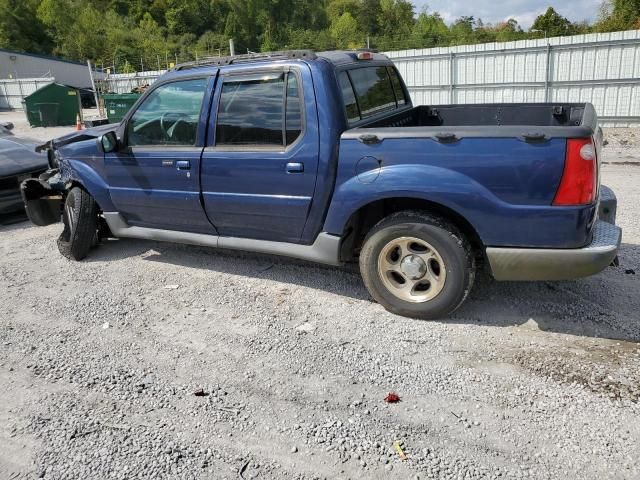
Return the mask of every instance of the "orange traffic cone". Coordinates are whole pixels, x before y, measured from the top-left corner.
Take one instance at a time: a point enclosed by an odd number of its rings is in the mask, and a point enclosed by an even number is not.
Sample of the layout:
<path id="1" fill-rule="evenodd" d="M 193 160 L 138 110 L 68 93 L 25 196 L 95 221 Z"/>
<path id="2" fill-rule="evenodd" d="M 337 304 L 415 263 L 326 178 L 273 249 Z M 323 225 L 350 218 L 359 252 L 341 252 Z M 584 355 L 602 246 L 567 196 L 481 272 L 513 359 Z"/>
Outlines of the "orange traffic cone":
<path id="1" fill-rule="evenodd" d="M 75 130 L 78 131 L 82 130 L 83 128 L 81 122 L 80 115 L 78 114 L 77 113 L 76 124 Z"/>

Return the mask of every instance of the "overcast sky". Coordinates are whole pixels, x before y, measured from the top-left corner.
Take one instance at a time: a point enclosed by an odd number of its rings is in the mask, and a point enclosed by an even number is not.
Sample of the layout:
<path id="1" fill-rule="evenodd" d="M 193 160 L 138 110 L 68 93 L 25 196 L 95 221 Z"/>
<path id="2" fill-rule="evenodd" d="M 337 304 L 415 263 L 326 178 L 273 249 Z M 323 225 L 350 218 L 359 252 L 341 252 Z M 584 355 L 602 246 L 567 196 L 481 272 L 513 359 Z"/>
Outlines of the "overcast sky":
<path id="1" fill-rule="evenodd" d="M 529 28 L 537 16 L 551 6 L 562 15 L 573 21 L 587 20 L 592 21 L 597 17 L 598 9 L 603 0 L 576 0 L 570 1 L 527 0 L 413 0 L 419 13 L 426 4 L 430 11 L 436 11 L 440 13 L 448 24 L 461 16 L 473 16 L 481 19 L 486 23 L 497 23 L 514 17 L 525 29 Z"/>

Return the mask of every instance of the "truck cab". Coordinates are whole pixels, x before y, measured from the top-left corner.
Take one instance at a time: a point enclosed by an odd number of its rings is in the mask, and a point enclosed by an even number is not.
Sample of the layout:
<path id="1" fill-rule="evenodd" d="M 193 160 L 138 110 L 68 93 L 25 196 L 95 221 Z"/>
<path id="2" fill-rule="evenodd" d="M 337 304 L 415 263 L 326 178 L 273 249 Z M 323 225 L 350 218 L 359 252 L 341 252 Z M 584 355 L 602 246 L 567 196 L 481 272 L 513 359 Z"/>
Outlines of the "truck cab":
<path id="1" fill-rule="evenodd" d="M 599 184 L 599 154 L 601 135 L 594 109 L 590 104 L 550 104 L 451 106 L 414 106 L 399 72 L 386 56 L 366 51 L 332 52 L 289 51 L 258 55 L 209 59 L 182 65 L 164 75 L 143 95 L 119 124 L 103 126 L 56 139 L 38 148 L 47 151 L 51 169 L 39 179 L 25 180 L 21 190 L 31 221 L 42 226 L 62 220 L 65 227 L 57 243 L 62 254 L 79 261 L 105 236 L 132 237 L 277 254 L 334 265 L 358 261 L 365 283 L 374 298 L 392 312 L 420 318 L 434 318 L 449 314 L 463 302 L 472 286 L 476 268 L 485 264 L 498 280 L 555 280 L 596 274 L 615 259 L 621 233 L 610 212 L 615 212 L 615 194 Z"/>

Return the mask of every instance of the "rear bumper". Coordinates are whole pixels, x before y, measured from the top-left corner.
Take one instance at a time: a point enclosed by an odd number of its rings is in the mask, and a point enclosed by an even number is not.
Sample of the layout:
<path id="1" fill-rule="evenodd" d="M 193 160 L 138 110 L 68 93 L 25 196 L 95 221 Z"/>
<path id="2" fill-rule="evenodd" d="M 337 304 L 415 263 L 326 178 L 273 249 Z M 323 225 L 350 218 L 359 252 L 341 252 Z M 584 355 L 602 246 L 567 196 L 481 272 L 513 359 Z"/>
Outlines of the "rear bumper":
<path id="1" fill-rule="evenodd" d="M 488 247 L 486 251 L 494 279 L 503 281 L 567 280 L 585 277 L 598 273 L 611 264 L 615 260 L 621 242 L 622 232 L 620 228 L 615 225 L 615 220 L 617 201 L 613 192 L 609 188 L 602 186 L 599 206 L 599 218 L 593 228 L 593 238 L 590 244 L 583 248 L 577 249 L 500 248 Z"/>

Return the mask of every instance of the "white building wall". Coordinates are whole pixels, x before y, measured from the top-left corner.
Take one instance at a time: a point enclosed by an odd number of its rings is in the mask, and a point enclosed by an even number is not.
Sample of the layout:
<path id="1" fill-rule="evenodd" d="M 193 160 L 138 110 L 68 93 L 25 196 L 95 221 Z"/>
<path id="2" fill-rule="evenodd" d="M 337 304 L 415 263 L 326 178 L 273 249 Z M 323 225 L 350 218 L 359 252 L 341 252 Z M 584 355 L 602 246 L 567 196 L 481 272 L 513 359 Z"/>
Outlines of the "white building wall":
<path id="1" fill-rule="evenodd" d="M 22 79 L 27 78 L 50 77 L 55 78 L 56 82 L 79 88 L 91 88 L 91 82 L 88 68 L 86 64 L 65 61 L 51 57 L 23 54 L 0 49 L 0 79 Z M 103 78 L 103 73 L 96 73 L 96 78 Z"/>
<path id="2" fill-rule="evenodd" d="M 640 126 L 640 30 L 512 42 L 385 52 L 395 63 L 407 84 L 414 103 L 420 105 L 479 103 L 538 102 L 589 102 L 594 104 L 604 126 Z"/>

